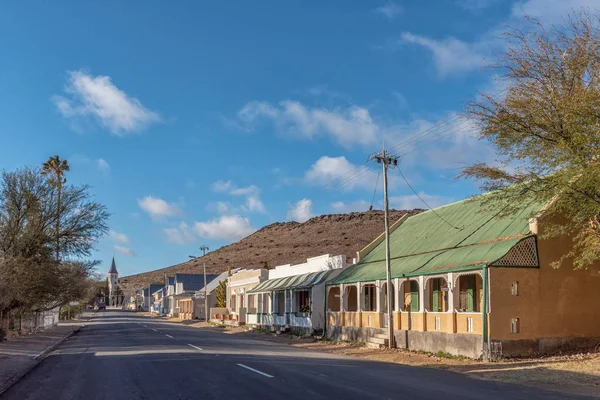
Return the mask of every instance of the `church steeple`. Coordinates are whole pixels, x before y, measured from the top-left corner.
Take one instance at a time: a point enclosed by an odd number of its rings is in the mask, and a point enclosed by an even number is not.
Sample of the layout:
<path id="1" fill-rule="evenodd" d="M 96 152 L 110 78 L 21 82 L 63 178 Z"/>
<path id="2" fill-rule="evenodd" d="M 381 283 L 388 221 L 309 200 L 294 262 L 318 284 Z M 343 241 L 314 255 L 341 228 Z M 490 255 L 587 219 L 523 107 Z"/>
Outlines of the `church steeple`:
<path id="1" fill-rule="evenodd" d="M 108 273 L 111 274 L 118 274 L 116 267 L 114 256 L 113 255 L 111 267 Z"/>
<path id="2" fill-rule="evenodd" d="M 113 255 L 111 266 L 107 276 L 109 293 L 109 306 L 116 306 L 122 303 L 122 300 L 119 295 L 119 286 L 118 271 L 117 271 L 114 257 Z"/>

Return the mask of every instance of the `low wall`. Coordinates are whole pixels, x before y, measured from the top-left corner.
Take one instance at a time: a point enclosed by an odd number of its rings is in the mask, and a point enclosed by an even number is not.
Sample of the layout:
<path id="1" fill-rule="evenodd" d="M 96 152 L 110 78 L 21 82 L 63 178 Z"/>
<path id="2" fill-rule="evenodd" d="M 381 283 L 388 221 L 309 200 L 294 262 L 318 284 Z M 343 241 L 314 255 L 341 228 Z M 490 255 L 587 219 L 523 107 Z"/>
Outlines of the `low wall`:
<path id="1" fill-rule="evenodd" d="M 583 350 L 591 350 L 600 349 L 600 337 L 573 337 L 571 338 L 553 338 L 531 339 L 507 340 L 491 340 L 492 344 L 491 348 L 496 350 L 501 356 L 508 357 L 537 355 L 552 354 L 556 353 Z M 498 343 L 500 346 L 498 349 Z"/>
<path id="2" fill-rule="evenodd" d="M 455 355 L 460 355 L 472 358 L 479 358 L 482 354 L 482 339 L 481 335 L 469 334 L 459 334 L 427 331 L 423 332 L 419 331 L 395 330 L 394 335 L 396 342 L 396 347 L 412 350 L 426 351 L 435 353 L 440 351 Z M 326 332 L 327 337 L 335 340 L 368 341 L 369 338 L 376 334 L 386 333 L 386 329 L 349 327 L 329 326 Z"/>

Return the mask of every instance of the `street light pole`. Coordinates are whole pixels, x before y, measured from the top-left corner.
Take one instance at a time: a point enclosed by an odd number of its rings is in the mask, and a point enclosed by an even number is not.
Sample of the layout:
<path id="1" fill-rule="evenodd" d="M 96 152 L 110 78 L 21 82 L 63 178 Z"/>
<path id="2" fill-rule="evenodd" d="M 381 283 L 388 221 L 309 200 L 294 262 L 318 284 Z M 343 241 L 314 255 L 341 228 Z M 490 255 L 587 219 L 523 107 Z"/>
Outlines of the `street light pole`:
<path id="1" fill-rule="evenodd" d="M 208 316 L 209 309 L 208 311 L 207 287 L 206 268 L 206 263 L 204 260 L 203 264 L 204 282 L 204 290 L 205 320 L 207 323 L 209 319 Z M 207 246 L 203 245 L 199 248 L 203 253 L 203 258 L 206 254 L 206 251 L 210 250 Z M 195 260 L 199 257 L 189 255 L 189 257 L 194 260 Z"/>
<path id="2" fill-rule="evenodd" d="M 208 246 L 202 245 L 199 249 L 203 251 L 203 259 L 204 281 L 204 290 L 205 312 L 205 321 L 208 322 L 209 320 L 208 300 L 206 272 L 206 263 L 204 259 L 207 250 L 209 250 Z"/>

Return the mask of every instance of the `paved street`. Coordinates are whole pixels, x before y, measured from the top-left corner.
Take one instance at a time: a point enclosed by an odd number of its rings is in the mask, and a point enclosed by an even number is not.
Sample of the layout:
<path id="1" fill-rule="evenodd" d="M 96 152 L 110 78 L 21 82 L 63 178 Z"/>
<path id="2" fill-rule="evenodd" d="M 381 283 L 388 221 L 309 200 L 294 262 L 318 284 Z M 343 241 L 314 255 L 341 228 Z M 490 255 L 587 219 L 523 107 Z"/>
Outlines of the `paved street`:
<path id="1" fill-rule="evenodd" d="M 387 398 L 392 399 L 564 399 L 565 395 L 517 386 L 474 380 L 459 374 L 438 370 L 382 363 L 304 350 L 277 343 L 247 339 L 242 335 L 231 335 L 169 323 L 132 313 L 108 310 L 97 314 L 80 333 L 62 345 L 21 381 L 11 388 L 2 398 L 11 400 L 36 399 L 218 399 L 226 398 L 245 399 L 307 399 L 320 398 L 343 399 Z"/>

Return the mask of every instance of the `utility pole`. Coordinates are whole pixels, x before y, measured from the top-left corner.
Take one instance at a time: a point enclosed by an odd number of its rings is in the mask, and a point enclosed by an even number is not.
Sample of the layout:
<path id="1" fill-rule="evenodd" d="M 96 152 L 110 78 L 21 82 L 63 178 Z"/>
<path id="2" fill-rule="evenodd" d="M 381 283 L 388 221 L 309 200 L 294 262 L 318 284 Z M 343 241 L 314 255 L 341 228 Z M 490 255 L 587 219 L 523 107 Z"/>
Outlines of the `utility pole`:
<path id="1" fill-rule="evenodd" d="M 208 300 L 206 272 L 206 263 L 204 259 L 207 250 L 209 250 L 208 246 L 202 245 L 200 248 L 201 251 L 203 251 L 203 258 L 204 280 L 204 291 L 205 313 L 205 322 L 208 322 L 209 320 Z"/>
<path id="2" fill-rule="evenodd" d="M 204 296 L 205 302 L 204 300 L 205 306 L 205 321 L 208 322 L 209 320 L 209 316 L 208 303 L 207 294 L 208 296 L 207 289 L 206 268 L 206 263 L 204 260 L 203 264 L 204 272 Z M 203 245 L 199 248 L 203 253 L 203 258 L 206 254 L 206 250 L 207 252 L 210 248 L 204 245 Z M 189 258 L 196 260 L 198 257 L 190 255 Z"/>
<path id="3" fill-rule="evenodd" d="M 394 347 L 393 322 L 392 284 L 391 280 L 390 253 L 389 236 L 389 214 L 388 191 L 387 182 L 388 184 L 387 173 L 388 168 L 391 164 L 392 167 L 397 166 L 397 156 L 391 156 L 382 148 L 382 152 L 374 155 L 369 158 L 369 160 L 375 160 L 382 165 L 383 171 L 384 208 L 385 232 L 386 256 L 386 271 L 387 283 L 386 285 L 387 291 L 386 295 L 387 299 L 387 307 L 388 339 L 388 345 L 390 349 Z"/>

